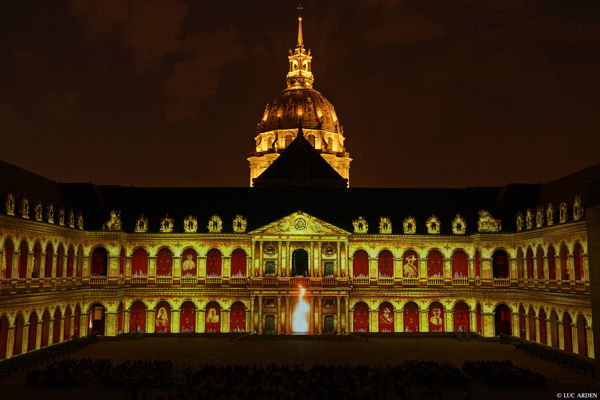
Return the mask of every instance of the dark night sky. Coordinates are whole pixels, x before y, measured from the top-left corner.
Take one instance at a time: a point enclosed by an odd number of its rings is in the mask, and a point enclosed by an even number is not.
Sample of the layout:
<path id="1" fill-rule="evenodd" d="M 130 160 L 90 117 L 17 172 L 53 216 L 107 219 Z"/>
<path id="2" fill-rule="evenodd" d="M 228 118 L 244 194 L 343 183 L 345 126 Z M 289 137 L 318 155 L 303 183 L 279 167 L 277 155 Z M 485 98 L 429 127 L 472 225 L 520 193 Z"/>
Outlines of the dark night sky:
<path id="1" fill-rule="evenodd" d="M 307 0 L 304 5 L 305 46 L 312 49 L 316 88 L 333 103 L 344 127 L 347 147 L 353 159 L 350 176 L 352 186 L 474 186 L 546 181 L 600 162 L 600 1 L 458 0 L 376 1 Z M 224 1 L 128 0 L 5 1 L 0 2 L 0 158 L 56 180 L 144 186 L 247 186 L 249 171 L 246 158 L 253 149 L 255 128 L 267 102 L 284 89 L 288 49 L 294 47 L 297 25 L 294 0 Z"/>

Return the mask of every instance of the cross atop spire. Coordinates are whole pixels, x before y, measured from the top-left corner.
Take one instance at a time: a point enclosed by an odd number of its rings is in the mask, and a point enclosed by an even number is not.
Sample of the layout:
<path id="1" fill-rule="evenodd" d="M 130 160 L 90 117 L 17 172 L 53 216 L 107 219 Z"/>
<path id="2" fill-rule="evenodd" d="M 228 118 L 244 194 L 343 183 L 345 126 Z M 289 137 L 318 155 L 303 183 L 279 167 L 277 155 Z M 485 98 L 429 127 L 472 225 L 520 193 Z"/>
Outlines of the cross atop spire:
<path id="1" fill-rule="evenodd" d="M 297 46 L 294 51 L 290 50 L 289 61 L 289 71 L 286 78 L 288 88 L 298 89 L 299 88 L 312 88 L 312 84 L 314 80 L 311 68 L 311 62 L 312 58 L 310 52 L 305 50 L 303 41 L 302 16 L 303 7 L 300 1 L 297 6 L 298 14 L 298 27 Z"/>
<path id="2" fill-rule="evenodd" d="M 298 34 L 297 47 L 298 49 L 302 49 L 304 47 L 303 44 L 302 20 L 302 13 L 303 7 L 301 2 L 299 2 L 297 7 L 298 13 Z"/>

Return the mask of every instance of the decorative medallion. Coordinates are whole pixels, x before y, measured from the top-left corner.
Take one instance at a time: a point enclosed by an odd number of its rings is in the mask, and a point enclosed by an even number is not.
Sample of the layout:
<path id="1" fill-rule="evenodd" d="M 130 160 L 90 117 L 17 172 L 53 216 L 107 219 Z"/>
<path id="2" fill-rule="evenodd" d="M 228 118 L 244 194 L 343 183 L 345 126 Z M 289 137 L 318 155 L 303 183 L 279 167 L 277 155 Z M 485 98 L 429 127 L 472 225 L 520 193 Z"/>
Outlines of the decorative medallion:
<path id="1" fill-rule="evenodd" d="M 324 251 L 325 255 L 330 256 L 334 254 L 334 247 L 330 245 L 327 245 Z"/>
<path id="2" fill-rule="evenodd" d="M 20 212 L 22 218 L 29 219 L 29 203 L 28 199 L 24 197 L 21 201 Z"/>
<path id="3" fill-rule="evenodd" d="M 54 208 L 53 204 L 49 204 L 46 211 L 46 218 L 48 223 L 54 224 Z"/>
<path id="4" fill-rule="evenodd" d="M 39 202 L 35 205 L 34 212 L 36 221 L 43 221 L 43 207 L 41 202 Z"/>
<path id="5" fill-rule="evenodd" d="M 559 206 L 559 223 L 563 223 L 567 222 L 568 218 L 568 207 L 566 202 L 561 202 Z"/>
<path id="6" fill-rule="evenodd" d="M 81 230 L 85 229 L 84 228 L 83 221 L 83 216 L 81 212 L 82 211 L 79 211 L 77 217 L 77 228 Z"/>
<path id="7" fill-rule="evenodd" d="M 364 217 L 360 216 L 359 215 L 358 219 L 352 221 L 352 222 L 354 229 L 354 233 L 359 233 L 364 234 L 362 233 L 367 233 L 368 229 L 368 224 Z"/>
<path id="8" fill-rule="evenodd" d="M 516 219 L 516 226 L 517 232 L 519 232 L 523 230 L 523 226 L 524 222 L 523 214 L 519 211 L 517 214 Z"/>
<path id="9" fill-rule="evenodd" d="M 549 227 L 550 226 L 554 224 L 554 209 L 552 204 L 550 203 L 548 203 L 546 210 L 546 223 Z"/>
<path id="10" fill-rule="evenodd" d="M 426 224 L 427 232 L 430 234 L 439 234 L 440 232 L 441 224 L 438 218 L 434 215 L 433 215 L 427 219 Z"/>
<path id="11" fill-rule="evenodd" d="M 271 244 L 270 244 L 266 246 L 264 250 L 265 254 L 270 255 L 274 255 L 276 254 L 276 250 L 274 246 Z"/>
<path id="12" fill-rule="evenodd" d="M 484 210 L 480 210 L 479 213 L 478 228 L 478 232 L 497 232 L 501 231 L 501 220 L 494 219 L 488 211 Z"/>
<path id="13" fill-rule="evenodd" d="M 134 231 L 137 233 L 144 233 L 148 231 L 148 218 L 145 217 L 142 213 L 139 218 L 136 221 Z"/>
<path id="14" fill-rule="evenodd" d="M 160 223 L 160 232 L 165 233 L 169 233 L 173 232 L 174 224 L 174 219 L 168 216 L 168 213 L 165 217 L 161 218 Z"/>
<path id="15" fill-rule="evenodd" d="M 298 230 L 304 230 L 306 227 L 306 223 L 305 219 L 301 218 L 297 218 L 294 222 L 294 227 Z"/>
<path id="16" fill-rule="evenodd" d="M 416 230 L 416 221 L 414 217 L 410 216 L 409 216 L 403 220 L 403 230 L 404 234 L 415 234 Z"/>
<path id="17" fill-rule="evenodd" d="M 389 217 L 382 217 L 380 218 L 379 227 L 379 233 L 382 234 L 391 234 L 392 232 L 392 225 L 391 221 Z"/>
<path id="18" fill-rule="evenodd" d="M 60 208 L 58 214 L 58 222 L 60 226 L 64 226 L 65 224 L 65 212 L 64 208 Z"/>
<path id="19" fill-rule="evenodd" d="M 188 215 L 184 220 L 184 231 L 187 233 L 193 233 L 197 232 L 198 226 L 197 219 L 196 217 L 192 215 Z"/>
<path id="20" fill-rule="evenodd" d="M 221 218 L 217 215 L 212 215 L 209 220 L 208 225 L 207 227 L 210 233 L 220 233 L 222 230 L 222 222 Z"/>
<path id="21" fill-rule="evenodd" d="M 245 218 L 241 215 L 236 215 L 233 221 L 233 231 L 236 233 L 245 233 L 247 223 Z"/>
<path id="22" fill-rule="evenodd" d="M 12 216 L 16 215 L 15 214 L 15 198 L 13 194 L 9 193 L 6 198 L 5 206 L 6 208 L 6 214 Z"/>
<path id="23" fill-rule="evenodd" d="M 70 209 L 68 215 L 68 225 L 70 228 L 74 228 L 75 226 L 75 218 L 74 213 L 72 209 Z"/>
<path id="24" fill-rule="evenodd" d="M 541 208 L 537 208 L 536 213 L 535 219 L 536 223 L 536 228 L 540 228 L 543 227 L 544 219 L 544 212 L 542 208 L 540 207 Z"/>
<path id="25" fill-rule="evenodd" d="M 582 201 L 581 196 L 577 195 L 575 198 L 573 206 L 573 220 L 578 221 L 582 219 L 583 217 L 584 209 L 582 205 Z"/>
<path id="26" fill-rule="evenodd" d="M 531 208 L 528 208 L 526 211 L 526 229 L 528 230 L 533 228 L 533 212 Z"/>
<path id="27" fill-rule="evenodd" d="M 466 232 L 466 226 L 467 226 L 466 222 L 463 217 L 459 214 L 457 214 L 453 220 L 452 223 L 452 230 L 453 234 L 465 234 Z"/>
<path id="28" fill-rule="evenodd" d="M 109 214 L 110 214 L 109 220 L 104 223 L 102 227 L 103 232 L 104 231 L 121 231 L 122 229 L 121 216 L 121 212 L 119 211 L 111 210 Z"/>

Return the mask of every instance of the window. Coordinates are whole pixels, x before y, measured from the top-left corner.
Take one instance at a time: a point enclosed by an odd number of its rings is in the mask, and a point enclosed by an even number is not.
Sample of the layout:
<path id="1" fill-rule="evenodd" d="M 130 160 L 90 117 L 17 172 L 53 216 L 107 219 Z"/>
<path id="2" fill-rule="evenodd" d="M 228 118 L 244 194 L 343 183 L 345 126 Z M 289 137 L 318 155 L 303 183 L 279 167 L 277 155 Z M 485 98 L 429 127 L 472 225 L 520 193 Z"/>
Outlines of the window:
<path id="1" fill-rule="evenodd" d="M 326 262 L 325 263 L 324 272 L 324 276 L 327 277 L 333 277 L 334 273 L 334 263 L 330 261 Z"/>
<path id="2" fill-rule="evenodd" d="M 274 276 L 275 274 L 275 261 L 266 261 L 265 270 L 265 276 Z"/>

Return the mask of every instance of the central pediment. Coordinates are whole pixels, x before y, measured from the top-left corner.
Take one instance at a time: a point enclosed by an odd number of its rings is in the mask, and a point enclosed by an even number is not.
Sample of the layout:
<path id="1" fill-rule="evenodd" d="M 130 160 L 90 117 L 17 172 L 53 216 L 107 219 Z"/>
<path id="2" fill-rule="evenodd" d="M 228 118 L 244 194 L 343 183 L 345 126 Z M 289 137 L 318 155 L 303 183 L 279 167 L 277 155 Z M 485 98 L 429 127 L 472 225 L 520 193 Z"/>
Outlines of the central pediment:
<path id="1" fill-rule="evenodd" d="M 279 234 L 288 235 L 350 235 L 350 232 L 347 231 L 314 217 L 301 211 L 298 211 L 262 227 L 250 232 L 250 234 L 271 234 L 275 235 Z"/>

